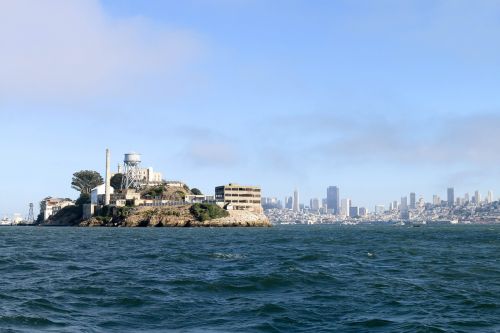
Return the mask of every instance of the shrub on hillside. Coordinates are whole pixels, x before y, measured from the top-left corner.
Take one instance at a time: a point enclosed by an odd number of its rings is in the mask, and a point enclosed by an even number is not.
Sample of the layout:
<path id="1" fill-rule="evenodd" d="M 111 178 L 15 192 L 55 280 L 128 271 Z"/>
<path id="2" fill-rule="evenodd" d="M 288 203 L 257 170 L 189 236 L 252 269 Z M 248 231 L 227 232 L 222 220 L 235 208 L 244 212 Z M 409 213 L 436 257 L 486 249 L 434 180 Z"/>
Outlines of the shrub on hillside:
<path id="1" fill-rule="evenodd" d="M 190 206 L 190 211 L 197 220 L 202 222 L 208 220 L 225 217 L 226 217 L 230 214 L 226 211 L 215 204 L 211 204 L 197 203 Z"/>

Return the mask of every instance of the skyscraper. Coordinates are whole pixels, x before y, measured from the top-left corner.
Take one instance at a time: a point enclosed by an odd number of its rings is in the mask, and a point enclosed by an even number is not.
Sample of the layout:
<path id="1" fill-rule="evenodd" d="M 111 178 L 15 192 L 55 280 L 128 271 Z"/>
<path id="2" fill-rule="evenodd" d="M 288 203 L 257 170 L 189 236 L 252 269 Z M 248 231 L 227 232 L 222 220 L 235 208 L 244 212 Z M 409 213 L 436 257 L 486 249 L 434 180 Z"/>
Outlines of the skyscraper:
<path id="1" fill-rule="evenodd" d="M 447 203 L 449 207 L 452 207 L 454 204 L 455 203 L 454 188 L 448 188 L 447 191 Z"/>
<path id="2" fill-rule="evenodd" d="M 341 200 L 340 215 L 344 217 L 348 217 L 349 216 L 350 206 L 350 199 L 343 199 Z"/>
<path id="3" fill-rule="evenodd" d="M 319 211 L 320 207 L 320 202 L 318 198 L 312 198 L 310 201 L 310 209 L 313 211 Z"/>
<path id="4" fill-rule="evenodd" d="M 475 192 L 475 202 L 477 205 L 481 204 L 481 195 L 479 191 L 477 189 Z"/>
<path id="5" fill-rule="evenodd" d="M 416 195 L 413 191 L 411 194 L 410 192 L 410 209 L 416 209 Z"/>
<path id="6" fill-rule="evenodd" d="M 409 219 L 408 198 L 407 200 L 407 197 L 402 197 L 401 199 L 400 210 L 401 218 L 404 219 Z"/>
<path id="7" fill-rule="evenodd" d="M 487 201 L 489 204 L 493 202 L 493 192 L 490 190 L 489 192 L 488 190 Z"/>
<path id="8" fill-rule="evenodd" d="M 298 212 L 300 209 L 299 197 L 299 193 L 297 189 L 296 188 L 294 192 L 293 203 L 293 210 L 294 212 Z"/>
<path id="9" fill-rule="evenodd" d="M 337 186 L 329 186 L 327 189 L 327 207 L 329 211 L 330 211 L 334 214 L 338 214 L 340 213 L 339 208 L 340 204 L 339 189 Z"/>

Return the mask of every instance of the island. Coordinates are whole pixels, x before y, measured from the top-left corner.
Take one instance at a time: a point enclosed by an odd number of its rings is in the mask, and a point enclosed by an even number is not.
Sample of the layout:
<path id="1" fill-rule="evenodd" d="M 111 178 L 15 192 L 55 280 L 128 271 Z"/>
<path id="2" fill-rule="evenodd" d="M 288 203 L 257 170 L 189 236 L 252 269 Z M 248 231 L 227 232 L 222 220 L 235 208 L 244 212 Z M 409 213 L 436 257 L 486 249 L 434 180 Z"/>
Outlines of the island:
<path id="1" fill-rule="evenodd" d="M 84 170 L 73 173 L 72 188 L 81 192 L 78 199 L 47 197 L 40 202 L 40 212 L 36 223 L 41 226 L 111 227 L 268 227 L 272 225 L 264 213 L 261 203 L 261 189 L 257 186 L 249 186 L 231 183 L 215 187 L 215 195 L 204 195 L 198 188 L 191 188 L 181 181 L 164 181 L 162 175 L 151 168 L 140 168 L 140 155 L 135 153 L 125 154 L 124 165 L 119 167 L 116 173 L 111 174 L 109 167 L 110 163 L 110 152 L 106 150 L 106 171 L 105 182 L 98 172 L 90 170 Z"/>

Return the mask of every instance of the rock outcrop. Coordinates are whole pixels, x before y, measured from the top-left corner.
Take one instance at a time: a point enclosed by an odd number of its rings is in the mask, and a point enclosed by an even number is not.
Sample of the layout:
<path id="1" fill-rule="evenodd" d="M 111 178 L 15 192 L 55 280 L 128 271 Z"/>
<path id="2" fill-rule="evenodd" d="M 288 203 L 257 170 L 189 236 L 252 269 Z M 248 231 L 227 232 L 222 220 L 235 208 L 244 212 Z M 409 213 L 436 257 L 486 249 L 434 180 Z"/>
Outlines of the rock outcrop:
<path id="1" fill-rule="evenodd" d="M 148 207 L 138 207 L 122 209 L 117 209 L 109 216 L 96 216 L 86 220 L 70 221 L 59 221 L 59 223 L 51 225 L 77 225 L 83 227 L 270 227 L 271 224 L 265 215 L 246 211 L 228 211 L 227 217 L 208 219 L 202 222 L 196 218 L 190 209 L 192 205 L 184 205 L 182 206 Z"/>

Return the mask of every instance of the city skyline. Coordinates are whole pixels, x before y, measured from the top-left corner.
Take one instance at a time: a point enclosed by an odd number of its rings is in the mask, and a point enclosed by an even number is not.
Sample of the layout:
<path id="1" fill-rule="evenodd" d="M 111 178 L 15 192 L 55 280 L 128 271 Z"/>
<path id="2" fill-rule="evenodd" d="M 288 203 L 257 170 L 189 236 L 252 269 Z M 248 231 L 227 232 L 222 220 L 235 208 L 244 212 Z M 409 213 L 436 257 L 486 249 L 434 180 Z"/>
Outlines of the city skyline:
<path id="1" fill-rule="evenodd" d="M 372 207 L 398 200 L 412 192 L 430 199 L 434 194 L 447 198 L 446 187 L 454 187 L 456 194 L 480 190 L 484 198 L 489 190 L 500 193 L 497 145 L 500 140 L 500 97 L 496 89 L 500 84 L 500 46 L 496 44 L 500 23 L 495 15 L 500 9 L 496 2 L 436 1 L 384 1 L 379 2 L 325 1 L 275 1 L 254 0 L 242 1 L 197 0 L 182 1 L 82 0 L 52 0 L 40 1 L 21 0 L 0 2 L 0 38 L 3 42 L 0 57 L 0 112 L 2 152 L 8 157 L 0 190 L 0 216 L 27 212 L 29 202 L 37 203 L 48 196 L 77 198 L 70 186 L 72 173 L 87 168 L 105 175 L 100 153 L 109 146 L 113 166 L 120 162 L 124 152 L 136 151 L 144 155 L 144 166 L 161 171 L 167 179 L 179 179 L 210 194 L 216 185 L 233 182 L 260 185 L 264 196 L 290 196 L 296 186 L 306 205 L 310 198 L 324 198 L 326 186 L 335 185 L 341 189 L 341 197 L 354 199 L 357 207 Z"/>

